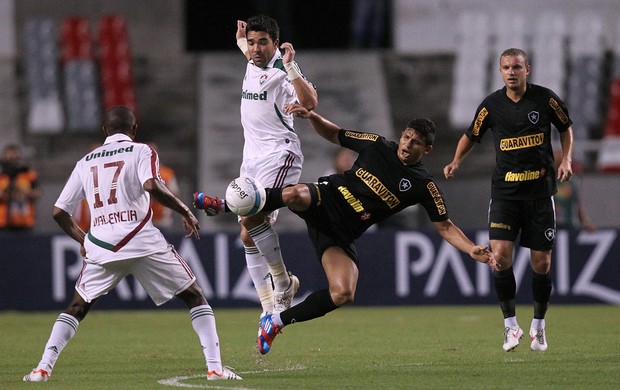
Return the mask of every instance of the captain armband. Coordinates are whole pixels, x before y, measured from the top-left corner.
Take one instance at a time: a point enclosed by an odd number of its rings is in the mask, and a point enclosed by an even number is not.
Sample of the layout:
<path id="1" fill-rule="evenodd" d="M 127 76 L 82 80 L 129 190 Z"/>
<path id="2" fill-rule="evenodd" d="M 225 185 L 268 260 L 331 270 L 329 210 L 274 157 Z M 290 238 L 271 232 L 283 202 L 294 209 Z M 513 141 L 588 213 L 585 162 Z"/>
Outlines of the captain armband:
<path id="1" fill-rule="evenodd" d="M 290 80 L 291 81 L 292 81 L 298 78 L 302 77 L 302 75 L 298 66 L 293 60 L 292 62 L 288 63 L 284 63 L 284 67 L 287 73 Z"/>
<path id="2" fill-rule="evenodd" d="M 248 52 L 247 38 L 246 37 L 242 37 L 237 39 L 237 45 L 244 55 Z"/>

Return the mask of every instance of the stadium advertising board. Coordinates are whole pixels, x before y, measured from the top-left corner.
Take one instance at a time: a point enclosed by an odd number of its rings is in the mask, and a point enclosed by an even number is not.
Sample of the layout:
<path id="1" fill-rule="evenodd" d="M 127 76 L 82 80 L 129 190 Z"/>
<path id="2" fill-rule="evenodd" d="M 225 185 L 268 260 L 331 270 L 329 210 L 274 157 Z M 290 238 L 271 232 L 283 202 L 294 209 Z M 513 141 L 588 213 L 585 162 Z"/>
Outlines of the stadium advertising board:
<path id="1" fill-rule="evenodd" d="M 490 304 L 497 304 L 491 270 L 485 266 L 477 263 L 445 242 L 434 232 L 380 230 L 363 236 L 357 244 L 360 261 L 360 276 L 355 305 Z M 1 233 L 0 243 L 3 271 L 0 277 L 0 310 L 56 310 L 64 308 L 72 296 L 74 282 L 82 267 L 78 244 L 64 235 L 34 235 Z M 552 266 L 554 286 L 551 304 L 578 303 L 606 303 L 620 305 L 620 248 L 619 229 L 601 229 L 594 232 L 558 231 Z M 193 269 L 210 303 L 215 307 L 258 307 L 258 300 L 245 264 L 242 246 L 237 235 L 224 233 L 203 236 L 200 240 L 185 239 L 182 235 L 168 237 Z M 281 234 L 281 245 L 289 269 L 299 276 L 302 284 L 296 299 L 302 299 L 313 290 L 325 288 L 327 284 L 321 267 L 306 234 Z M 97 303 L 97 309 L 154 308 L 153 304 L 138 283 L 129 278 Z M 529 249 L 517 247 L 514 266 L 518 287 L 517 303 L 531 303 Z M 487 231 L 468 231 L 468 235 L 481 243 L 489 241 Z M 170 302 L 165 307 L 182 307 L 181 302 Z"/>

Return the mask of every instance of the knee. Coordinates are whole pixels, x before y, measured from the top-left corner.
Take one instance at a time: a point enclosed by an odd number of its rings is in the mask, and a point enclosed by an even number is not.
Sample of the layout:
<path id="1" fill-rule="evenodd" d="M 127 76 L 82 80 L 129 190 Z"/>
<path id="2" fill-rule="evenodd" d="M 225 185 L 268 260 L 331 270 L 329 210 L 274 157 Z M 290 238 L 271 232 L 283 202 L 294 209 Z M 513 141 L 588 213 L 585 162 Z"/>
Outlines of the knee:
<path id="1" fill-rule="evenodd" d="M 70 305 L 66 308 L 65 313 L 70 315 L 77 319 L 80 322 L 84 319 L 87 314 L 89 310 L 89 305 L 84 302 L 72 301 Z"/>
<path id="2" fill-rule="evenodd" d="M 330 289 L 330 294 L 333 301 L 336 306 L 340 307 L 349 304 L 353 303 L 354 301 L 355 292 L 351 289 L 345 288 L 336 288 L 334 289 Z"/>
<path id="3" fill-rule="evenodd" d="M 242 229 L 241 233 L 240 234 L 240 238 L 244 246 L 248 247 L 255 246 L 251 237 L 248 233 L 246 229 Z"/>
<path id="4" fill-rule="evenodd" d="M 532 259 L 532 263 L 531 263 L 533 271 L 539 274 L 543 274 L 544 275 L 549 273 L 551 269 L 551 267 L 550 260 L 544 259 Z"/>
<path id="5" fill-rule="evenodd" d="M 294 186 L 288 187 L 283 190 L 282 197 L 284 204 L 288 207 L 294 210 L 300 211 L 305 210 L 310 202 L 311 195 L 307 185 L 303 184 L 299 184 Z"/>
<path id="6" fill-rule="evenodd" d="M 500 251 L 496 252 L 494 252 L 495 258 L 497 263 L 501 265 L 501 269 L 504 270 L 509 269 L 512 265 L 512 257 Z"/>
<path id="7" fill-rule="evenodd" d="M 206 298 L 205 298 L 202 290 L 198 284 L 195 281 L 191 286 L 177 295 L 190 309 L 194 307 L 207 304 Z"/>

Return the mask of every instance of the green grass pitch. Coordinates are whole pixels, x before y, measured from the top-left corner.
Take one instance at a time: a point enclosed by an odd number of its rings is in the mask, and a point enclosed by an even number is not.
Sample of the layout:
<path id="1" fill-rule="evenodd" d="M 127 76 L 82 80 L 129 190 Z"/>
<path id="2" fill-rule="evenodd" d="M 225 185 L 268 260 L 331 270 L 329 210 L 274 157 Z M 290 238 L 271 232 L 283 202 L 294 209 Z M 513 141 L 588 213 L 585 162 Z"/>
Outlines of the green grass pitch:
<path id="1" fill-rule="evenodd" d="M 23 383 L 21 377 L 35 367 L 58 312 L 28 313 L 0 312 L 0 389 L 44 388 L 49 389 L 170 389 L 181 386 L 189 388 L 287 389 L 617 389 L 620 384 L 620 307 L 605 305 L 561 305 L 550 307 L 547 317 L 548 352 L 531 352 L 527 336 L 515 352 L 507 353 L 501 349 L 503 325 L 499 308 L 494 306 L 356 307 L 343 308 L 320 319 L 287 327 L 275 341 L 269 354 L 261 356 L 255 347 L 259 309 L 215 309 L 224 365 L 234 367 L 245 380 L 207 382 L 202 352 L 186 311 L 158 309 L 142 311 L 98 311 L 93 309 L 59 359 L 50 381 L 44 384 Z M 531 307 L 522 306 L 517 311 L 521 326 L 527 334 L 532 311 Z"/>

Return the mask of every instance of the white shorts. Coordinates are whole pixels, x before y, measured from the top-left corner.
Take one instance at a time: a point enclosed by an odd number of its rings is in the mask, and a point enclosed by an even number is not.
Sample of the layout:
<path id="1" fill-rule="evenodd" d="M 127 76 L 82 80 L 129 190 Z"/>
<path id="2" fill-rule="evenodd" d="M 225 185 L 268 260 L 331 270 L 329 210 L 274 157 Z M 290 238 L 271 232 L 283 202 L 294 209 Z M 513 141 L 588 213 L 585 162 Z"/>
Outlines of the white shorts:
<path id="1" fill-rule="evenodd" d="M 83 268 L 76 282 L 75 289 L 86 302 L 90 302 L 95 299 L 108 293 L 124 278 L 128 275 L 132 275 L 137 279 L 156 305 L 162 305 L 194 283 L 196 279 L 194 273 L 184 259 L 180 256 L 172 245 L 168 245 L 167 250 L 138 258 L 115 261 L 103 264 L 97 264 L 84 261 Z"/>
<path id="2" fill-rule="evenodd" d="M 262 185 L 267 188 L 279 188 L 288 186 L 298 184 L 301 177 L 303 160 L 303 156 L 297 155 L 291 151 L 287 150 L 283 150 L 280 154 L 274 155 L 268 155 L 261 159 L 243 160 L 240 170 L 240 176 L 246 176 L 254 178 Z M 269 221 L 271 224 L 275 223 L 278 214 L 278 210 L 274 210 L 269 216 Z"/>

